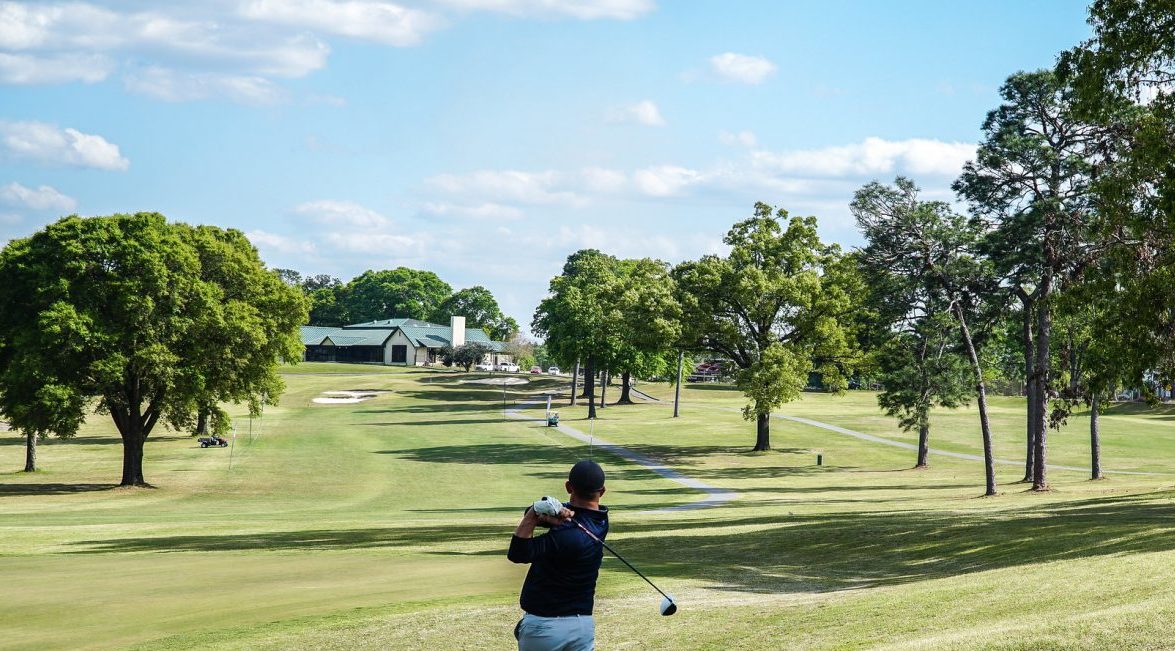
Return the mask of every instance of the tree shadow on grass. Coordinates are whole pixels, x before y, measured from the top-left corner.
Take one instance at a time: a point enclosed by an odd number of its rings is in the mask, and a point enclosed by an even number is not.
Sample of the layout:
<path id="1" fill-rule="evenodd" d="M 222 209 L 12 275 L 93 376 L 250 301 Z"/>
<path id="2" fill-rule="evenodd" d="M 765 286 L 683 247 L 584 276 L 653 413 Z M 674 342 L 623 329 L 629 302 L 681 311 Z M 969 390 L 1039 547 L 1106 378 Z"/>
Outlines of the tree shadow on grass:
<path id="1" fill-rule="evenodd" d="M 69 494 L 105 491 L 118 488 L 118 484 L 97 484 L 83 483 L 75 484 L 53 483 L 31 483 L 29 484 L 0 484 L 0 498 L 14 496 L 35 496 Z"/>
<path id="2" fill-rule="evenodd" d="M 500 416 L 496 418 L 437 419 L 431 420 L 409 421 L 370 423 L 363 423 L 362 426 L 377 427 L 409 427 L 432 426 L 461 425 L 494 424 L 500 424 L 507 421 Z"/>

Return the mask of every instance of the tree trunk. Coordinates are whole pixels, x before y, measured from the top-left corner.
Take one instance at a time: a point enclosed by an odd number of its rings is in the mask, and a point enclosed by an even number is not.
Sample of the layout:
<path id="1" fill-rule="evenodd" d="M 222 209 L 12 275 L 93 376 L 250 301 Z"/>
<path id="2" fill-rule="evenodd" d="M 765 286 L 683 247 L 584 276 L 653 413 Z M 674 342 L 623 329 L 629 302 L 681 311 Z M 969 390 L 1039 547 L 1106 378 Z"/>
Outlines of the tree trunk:
<path id="1" fill-rule="evenodd" d="M 759 413 L 757 416 L 757 437 L 755 446 L 752 451 L 767 451 L 771 449 L 770 440 L 770 413 Z"/>
<path id="2" fill-rule="evenodd" d="M 600 408 L 606 408 L 605 396 L 609 378 L 608 371 L 606 370 L 601 373 L 600 394 Z"/>
<path id="3" fill-rule="evenodd" d="M 997 494 L 995 477 L 991 430 L 987 410 L 985 383 L 983 373 L 961 305 L 956 301 L 955 308 L 966 348 L 971 361 L 976 380 L 977 401 L 980 416 L 984 455 L 986 487 L 985 496 L 992 496 Z"/>
<path id="4" fill-rule="evenodd" d="M 1095 480 L 1103 478 L 1100 463 L 1100 438 L 1099 411 L 1100 403 L 1098 394 L 1094 392 L 1091 402 L 1090 429 L 1091 453 L 1091 479 Z"/>
<path id="5" fill-rule="evenodd" d="M 1027 483 L 1033 481 L 1035 469 L 1036 422 L 1036 400 L 1034 370 L 1034 356 L 1032 326 L 1032 319 L 1033 315 L 1031 303 L 1026 297 L 1021 298 L 1024 308 L 1024 317 L 1022 325 L 1022 340 L 1026 385 L 1027 414 L 1026 427 L 1026 455 L 1024 476 L 1022 482 Z"/>
<path id="6" fill-rule="evenodd" d="M 586 398 L 588 405 L 588 418 L 592 419 L 596 418 L 596 408 L 594 390 L 595 385 L 594 378 L 595 370 L 593 360 L 589 358 L 585 369 L 584 382 L 584 394 L 582 397 Z"/>
<path id="7" fill-rule="evenodd" d="M 208 413 L 205 409 L 200 409 L 194 435 L 199 436 L 206 436 L 208 433 Z"/>
<path id="8" fill-rule="evenodd" d="M 929 423 L 928 414 L 924 412 L 920 417 L 919 422 L 919 438 L 917 462 L 915 468 L 924 468 L 928 467 L 929 440 Z"/>
<path id="9" fill-rule="evenodd" d="M 1033 484 L 1032 491 L 1044 491 L 1049 489 L 1047 481 L 1047 424 L 1049 397 L 1048 390 L 1051 365 L 1050 356 L 1051 312 L 1046 298 L 1038 302 L 1036 314 L 1037 318 L 1035 374 L 1036 411 L 1034 415 L 1035 423 L 1035 444 Z M 1042 297 L 1047 295 L 1042 291 Z"/>
<path id="10" fill-rule="evenodd" d="M 673 417 L 675 418 L 679 417 L 679 413 L 680 393 L 681 389 L 684 352 L 679 352 L 679 357 L 677 369 L 677 379 L 675 385 L 674 404 Z"/>
<path id="11" fill-rule="evenodd" d="M 26 463 L 24 468 L 24 472 L 36 472 L 37 435 L 31 432 L 26 434 Z"/>
<path id="12" fill-rule="evenodd" d="M 631 372 L 625 370 L 622 374 L 621 396 L 616 404 L 634 404 L 631 398 Z"/>
<path id="13" fill-rule="evenodd" d="M 123 435 L 123 471 L 120 486 L 148 486 L 143 476 L 143 450 L 145 437 L 134 432 Z"/>
<path id="14" fill-rule="evenodd" d="M 576 406 L 579 373 L 580 369 L 580 363 L 577 358 L 574 368 L 572 379 L 570 406 Z"/>

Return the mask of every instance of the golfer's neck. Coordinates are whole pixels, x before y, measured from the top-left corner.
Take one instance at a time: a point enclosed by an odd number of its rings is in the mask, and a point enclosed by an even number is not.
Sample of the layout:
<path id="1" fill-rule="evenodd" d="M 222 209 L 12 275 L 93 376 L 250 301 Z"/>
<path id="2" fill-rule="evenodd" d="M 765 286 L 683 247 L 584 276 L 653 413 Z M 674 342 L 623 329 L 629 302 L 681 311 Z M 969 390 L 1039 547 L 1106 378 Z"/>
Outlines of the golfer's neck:
<path id="1" fill-rule="evenodd" d="M 584 500 L 572 494 L 570 501 L 570 504 L 574 507 L 591 509 L 592 510 L 599 510 L 599 499 L 591 500 Z"/>

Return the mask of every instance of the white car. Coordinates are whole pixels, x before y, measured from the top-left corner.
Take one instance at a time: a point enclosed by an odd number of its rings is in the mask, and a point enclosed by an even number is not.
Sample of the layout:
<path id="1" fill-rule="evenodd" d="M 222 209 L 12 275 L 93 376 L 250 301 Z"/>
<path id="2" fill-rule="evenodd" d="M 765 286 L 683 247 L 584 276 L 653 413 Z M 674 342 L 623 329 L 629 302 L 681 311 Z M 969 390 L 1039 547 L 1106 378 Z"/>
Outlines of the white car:
<path id="1" fill-rule="evenodd" d="M 475 366 L 476 370 L 481 371 L 494 371 L 495 369 L 493 364 L 489 362 L 482 362 Z"/>
<path id="2" fill-rule="evenodd" d="M 498 370 L 504 372 L 515 373 L 519 372 L 519 367 L 516 363 L 510 362 L 501 362 L 498 366 Z"/>
<path id="3" fill-rule="evenodd" d="M 547 369 L 547 373 L 551 375 L 559 375 L 560 373 L 560 369 L 556 366 L 552 366 Z"/>

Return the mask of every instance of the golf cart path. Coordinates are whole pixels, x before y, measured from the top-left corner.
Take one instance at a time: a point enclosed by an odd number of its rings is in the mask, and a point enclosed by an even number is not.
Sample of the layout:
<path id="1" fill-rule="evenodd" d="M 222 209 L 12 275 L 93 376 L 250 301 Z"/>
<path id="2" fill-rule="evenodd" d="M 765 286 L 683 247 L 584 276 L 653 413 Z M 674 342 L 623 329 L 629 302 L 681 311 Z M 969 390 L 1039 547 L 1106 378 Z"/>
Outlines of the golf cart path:
<path id="1" fill-rule="evenodd" d="M 601 439 L 597 439 L 567 425 L 561 424 L 554 428 L 568 436 L 584 443 L 598 447 L 643 467 L 677 484 L 706 493 L 707 497 L 699 501 L 646 511 L 642 513 L 663 513 L 717 507 L 734 500 L 737 496 L 735 492 L 708 484 L 697 479 L 692 478 L 651 458 L 632 451 L 624 447 Z M 504 414 L 508 417 L 518 420 L 545 423 L 545 418 L 535 418 L 519 413 L 522 407 L 544 406 L 546 402 L 534 401 L 527 401 L 505 409 Z"/>
<path id="2" fill-rule="evenodd" d="M 787 420 L 822 429 L 874 443 L 916 451 L 918 445 L 873 435 L 802 417 L 773 413 L 771 418 Z M 979 455 L 930 448 L 929 453 L 934 455 L 970 461 L 984 462 L 984 458 Z M 1103 469 L 1103 474 L 1110 474 L 1144 476 L 1171 476 L 1175 473 L 1134 471 Z M 1046 464 L 1047 469 L 1080 472 L 1089 472 L 1089 468 L 1050 464 Z M 993 460 L 995 464 L 1023 466 L 1025 462 L 997 458 Z M 632 391 L 647 400 L 669 406 L 670 404 L 633 389 Z M 738 411 L 734 408 L 706 407 L 722 409 L 728 411 Z"/>

